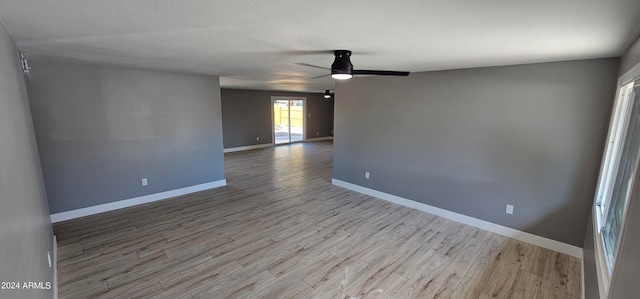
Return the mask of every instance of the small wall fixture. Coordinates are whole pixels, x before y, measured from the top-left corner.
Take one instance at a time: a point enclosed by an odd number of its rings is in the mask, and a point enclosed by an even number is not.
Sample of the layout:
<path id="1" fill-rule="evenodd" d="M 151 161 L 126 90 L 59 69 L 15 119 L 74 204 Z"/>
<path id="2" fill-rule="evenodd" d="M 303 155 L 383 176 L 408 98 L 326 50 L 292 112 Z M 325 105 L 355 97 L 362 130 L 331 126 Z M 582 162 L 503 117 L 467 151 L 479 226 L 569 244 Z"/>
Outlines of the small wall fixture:
<path id="1" fill-rule="evenodd" d="M 331 95 L 330 90 L 326 90 L 323 96 L 325 99 L 330 99 L 331 97 Z"/>

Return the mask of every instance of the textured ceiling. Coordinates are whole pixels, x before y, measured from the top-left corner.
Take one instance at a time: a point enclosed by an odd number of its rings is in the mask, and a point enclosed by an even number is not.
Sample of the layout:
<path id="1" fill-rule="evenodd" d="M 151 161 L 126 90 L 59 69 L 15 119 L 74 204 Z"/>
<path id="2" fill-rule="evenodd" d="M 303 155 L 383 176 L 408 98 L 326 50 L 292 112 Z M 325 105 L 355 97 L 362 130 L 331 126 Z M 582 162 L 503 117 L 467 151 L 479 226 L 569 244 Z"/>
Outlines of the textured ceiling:
<path id="1" fill-rule="evenodd" d="M 354 51 L 352 59 L 355 69 L 378 69 L 422 71 L 620 56 L 640 32 L 640 0 L 487 0 L 483 1 L 439 0 L 376 1 L 368 0 L 307 0 L 216 0 L 187 1 L 173 0 L 102 1 L 98 0 L 0 0 L 0 18 L 21 49 L 30 57 L 51 57 L 87 61 L 132 67 L 220 75 L 222 87 L 261 89 L 319 91 L 334 88 L 331 77 L 308 79 L 328 71 L 298 65 L 304 63 L 329 67 L 334 57 L 326 50 L 349 49 Z"/>

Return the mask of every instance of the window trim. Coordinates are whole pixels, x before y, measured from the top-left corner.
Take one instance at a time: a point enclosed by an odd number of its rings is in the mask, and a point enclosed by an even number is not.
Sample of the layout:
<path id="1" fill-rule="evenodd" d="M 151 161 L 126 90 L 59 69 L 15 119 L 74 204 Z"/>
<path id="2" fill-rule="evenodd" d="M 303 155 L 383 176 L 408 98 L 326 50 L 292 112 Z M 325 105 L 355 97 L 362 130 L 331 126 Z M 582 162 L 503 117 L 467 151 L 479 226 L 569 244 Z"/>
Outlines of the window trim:
<path id="1" fill-rule="evenodd" d="M 598 287 L 601 299 L 606 298 L 609 291 L 609 287 L 611 282 L 611 275 L 608 273 L 606 265 L 606 259 L 602 241 L 603 239 L 599 227 L 599 225 L 593 220 L 594 242 L 595 260 L 597 276 L 598 280 Z M 594 205 L 593 212 L 594 217 L 598 213 L 597 209 L 597 205 Z"/>
<path id="2" fill-rule="evenodd" d="M 611 201 L 607 199 L 611 197 L 613 190 L 613 186 L 620 163 L 620 159 L 630 120 L 630 114 L 632 106 L 632 100 L 631 96 L 634 84 L 635 83 L 631 82 L 618 88 L 611 119 L 606 143 L 605 154 L 603 158 L 599 183 L 598 182 L 596 201 L 597 221 L 598 232 L 603 228 L 605 220 L 607 216 L 609 207 Z"/>
<path id="3" fill-rule="evenodd" d="M 606 141 L 605 152 L 603 156 L 593 209 L 594 250 L 596 255 L 595 257 L 599 288 L 601 298 L 606 298 L 610 285 L 616 260 L 613 261 L 613 265 L 609 263 L 606 256 L 604 240 L 602 232 L 608 212 L 610 201 L 620 162 L 622 151 L 630 119 L 629 120 L 631 107 L 630 102 L 629 86 L 633 89 L 633 81 L 619 86 L 617 89 Z M 615 254 L 617 258 L 617 251 Z"/>

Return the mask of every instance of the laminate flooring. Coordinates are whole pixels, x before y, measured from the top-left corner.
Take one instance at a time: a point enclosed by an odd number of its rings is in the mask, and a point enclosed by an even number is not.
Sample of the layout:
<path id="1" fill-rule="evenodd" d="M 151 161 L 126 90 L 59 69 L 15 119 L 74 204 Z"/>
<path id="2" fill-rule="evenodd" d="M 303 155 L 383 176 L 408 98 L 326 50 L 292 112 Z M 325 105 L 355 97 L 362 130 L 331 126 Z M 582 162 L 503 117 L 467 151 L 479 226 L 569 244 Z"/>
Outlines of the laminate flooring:
<path id="1" fill-rule="evenodd" d="M 58 278 L 60 298 L 580 298 L 580 261 L 576 258 L 331 185 L 332 142 L 315 142 L 224 154 L 227 186 L 161 201 L 53 224 L 58 241 Z"/>

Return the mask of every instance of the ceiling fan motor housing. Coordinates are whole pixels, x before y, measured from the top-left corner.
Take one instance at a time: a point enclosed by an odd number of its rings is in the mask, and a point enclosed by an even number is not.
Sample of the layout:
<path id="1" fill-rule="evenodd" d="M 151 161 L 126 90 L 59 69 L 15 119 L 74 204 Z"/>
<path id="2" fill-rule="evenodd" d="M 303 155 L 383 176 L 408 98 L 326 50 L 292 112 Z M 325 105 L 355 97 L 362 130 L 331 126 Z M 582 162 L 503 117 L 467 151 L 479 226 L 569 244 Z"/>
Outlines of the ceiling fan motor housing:
<path id="1" fill-rule="evenodd" d="M 351 75 L 353 71 L 353 66 L 350 60 L 351 51 L 347 50 L 334 50 L 335 59 L 331 67 L 331 74 L 347 74 Z"/>

